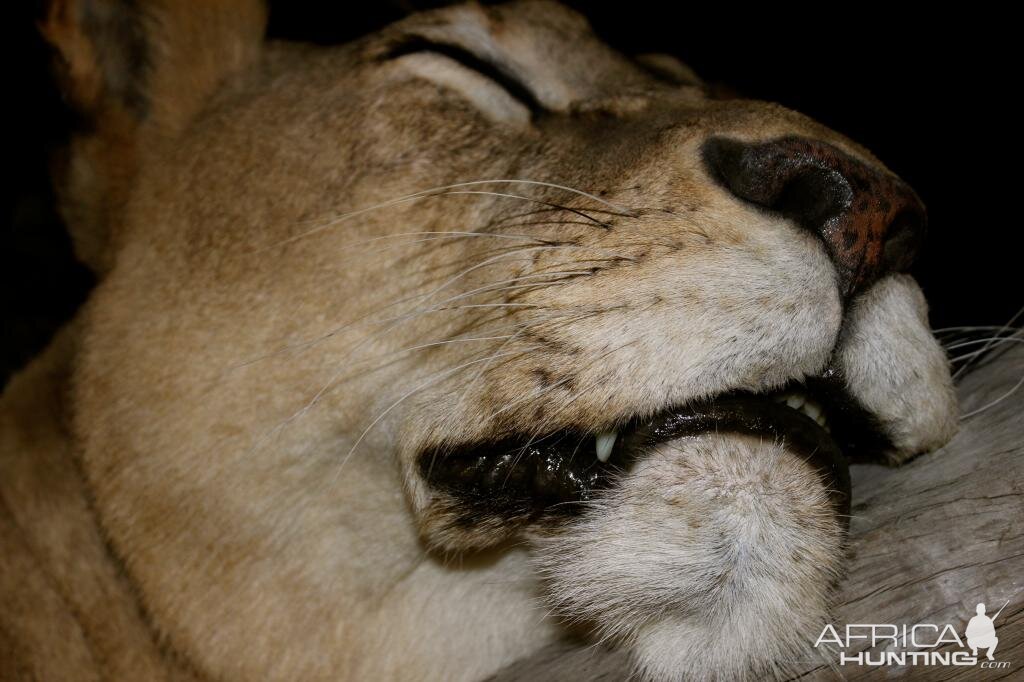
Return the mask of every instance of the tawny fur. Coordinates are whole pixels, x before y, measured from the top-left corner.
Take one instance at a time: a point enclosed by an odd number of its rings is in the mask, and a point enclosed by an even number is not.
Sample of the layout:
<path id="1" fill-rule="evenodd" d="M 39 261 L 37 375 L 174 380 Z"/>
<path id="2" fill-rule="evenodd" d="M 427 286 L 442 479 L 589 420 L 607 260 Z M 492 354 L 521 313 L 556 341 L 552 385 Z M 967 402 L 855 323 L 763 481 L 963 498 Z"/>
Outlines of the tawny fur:
<path id="1" fill-rule="evenodd" d="M 615 634 L 650 678 L 707 677 L 775 670 L 791 639 L 744 651 L 740 662 L 678 652 L 703 650 L 728 622 L 743 628 L 782 621 L 810 625 L 822 617 L 838 550 L 834 525 L 822 520 L 822 484 L 783 448 L 726 436 L 686 453 L 667 453 L 638 469 L 605 504 L 619 514 L 584 516 L 561 531 L 591 539 L 570 554 L 549 541 L 507 547 L 540 531 L 514 524 L 451 525 L 450 500 L 426 486 L 414 464 L 421 449 L 521 430 L 604 429 L 623 418 L 736 389 L 765 390 L 823 371 L 838 346 L 857 393 L 883 414 L 902 457 L 942 444 L 956 424 L 947 371 L 926 327 L 920 293 L 909 279 L 885 280 L 863 296 L 848 335 L 833 268 L 815 235 L 739 201 L 712 181 L 700 162 L 699 145 L 712 133 L 750 141 L 797 135 L 822 140 L 883 171 L 868 151 L 798 114 L 761 102 L 711 100 L 680 65 L 669 83 L 597 41 L 581 18 L 556 4 L 529 2 L 497 7 L 461 6 L 418 15 L 348 46 L 320 49 L 259 43 L 259 7 L 154 2 L 140 23 L 150 57 L 137 82 L 146 107 L 129 107 L 116 89 L 74 91 L 100 137 L 80 137 L 71 150 L 64 205 L 81 252 L 105 275 L 71 330 L 64 361 L 67 434 L 45 421 L 39 437 L 26 419 L 45 369 L 33 368 L 4 395 L 4 466 L 28 460 L 38 448 L 63 462 L 73 490 L 10 535 L 9 548 L 28 571 L 97 571 L 104 576 L 64 606 L 4 621 L 0 639 L 12 652 L 11 677 L 126 678 L 127 659 L 179 674 L 227 680 L 478 679 L 562 636 L 562 622 L 544 616 L 552 605 Z M 658 543 L 669 565 L 707 556 L 719 577 L 744 568 L 727 556 L 706 554 L 705 534 L 660 536 L 651 521 L 686 524 L 675 509 L 717 509 L 734 533 L 763 529 L 752 560 L 777 575 L 766 582 L 808 602 L 741 600 L 762 584 L 740 581 L 724 596 L 711 578 L 600 571 L 617 560 L 602 545 L 626 536 Z M 553 114 L 535 118 L 501 89 L 435 54 L 385 58 L 391 46 L 417 36 L 463 46 L 504 66 Z M 92 3 L 66 3 L 71 21 L 46 31 L 76 78 L 108 79 L 75 12 Z M 37 480 L 1 484 L 9 516 L 36 497 Z M 594 596 L 558 575 L 572 562 L 609 582 Z M 890 402 L 894 382 L 925 398 L 922 416 Z M 120 614 L 125 636 L 109 644 L 97 634 L 107 612 Z M 40 653 L 60 646 L 59 619 L 81 639 L 81 652 Z M 766 478 L 750 484 L 735 463 L 754 457 Z M 537 180 L 578 190 L 518 182 L 493 182 L 416 195 L 460 182 Z M 707 618 L 692 620 L 682 604 L 691 594 Z M 605 605 L 608 594 L 637 595 L 620 609 Z M 71 531 L 88 535 L 81 567 Z M 688 467 L 709 467 L 706 479 L 686 480 Z M 790 501 L 759 500 L 763 486 Z M 29 542 L 53 548 L 49 554 L 30 553 Z"/>

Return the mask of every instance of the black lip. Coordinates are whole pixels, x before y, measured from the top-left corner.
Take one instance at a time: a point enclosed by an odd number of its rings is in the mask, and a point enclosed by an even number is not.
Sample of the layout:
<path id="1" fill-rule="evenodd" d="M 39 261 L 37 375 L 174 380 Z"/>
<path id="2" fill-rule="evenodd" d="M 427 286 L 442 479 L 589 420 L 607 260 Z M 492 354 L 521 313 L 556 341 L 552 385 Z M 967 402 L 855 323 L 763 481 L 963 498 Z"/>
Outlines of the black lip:
<path id="1" fill-rule="evenodd" d="M 881 454 L 891 448 L 891 443 L 885 435 L 882 427 L 875 418 L 856 401 L 845 388 L 844 380 L 836 370 L 829 368 L 821 376 L 808 379 L 806 388 L 807 392 L 824 407 L 829 419 L 832 438 L 849 461 L 855 463 L 878 462 Z"/>
<path id="2" fill-rule="evenodd" d="M 666 410 L 652 418 L 632 420 L 619 426 L 619 436 L 609 462 L 603 464 L 595 458 L 595 435 L 571 429 L 537 438 L 526 435 L 423 450 L 419 459 L 420 472 L 430 486 L 451 495 L 460 503 L 472 510 L 509 519 L 531 519 L 575 514 L 598 491 L 613 485 L 617 474 L 662 442 L 709 432 L 749 434 L 776 439 L 801 456 L 821 475 L 840 521 L 847 527 L 851 503 L 849 466 L 841 442 L 857 443 L 854 434 L 864 428 L 867 442 L 881 441 L 855 402 L 840 395 L 828 395 L 833 379 L 827 378 L 800 388 L 828 407 L 829 428 L 840 435 L 838 441 L 806 415 L 764 395 L 739 393 Z"/>

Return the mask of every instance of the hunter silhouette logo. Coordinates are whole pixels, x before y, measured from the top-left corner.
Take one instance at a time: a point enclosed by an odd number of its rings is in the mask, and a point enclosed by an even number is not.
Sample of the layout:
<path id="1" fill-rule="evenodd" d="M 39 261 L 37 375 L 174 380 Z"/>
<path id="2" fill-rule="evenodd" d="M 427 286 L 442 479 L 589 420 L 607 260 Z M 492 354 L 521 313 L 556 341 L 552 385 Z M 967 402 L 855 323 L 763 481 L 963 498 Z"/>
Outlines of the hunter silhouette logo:
<path id="1" fill-rule="evenodd" d="M 992 618 L 987 617 L 985 603 L 978 603 L 976 607 L 976 615 L 969 621 L 965 633 L 968 645 L 972 651 L 972 655 L 977 656 L 979 648 L 986 649 L 986 656 L 989 661 L 995 660 L 993 655 L 999 640 L 996 636 L 994 623 L 1010 600 L 1007 601 Z"/>
<path id="2" fill-rule="evenodd" d="M 996 634 L 997 621 L 1004 608 L 1010 603 L 1008 599 L 993 616 L 988 617 L 985 603 L 977 603 L 974 616 L 968 622 L 962 639 L 954 625 L 929 623 L 905 624 L 848 624 L 840 631 L 830 623 L 823 629 L 814 646 L 831 645 L 838 649 L 839 665 L 896 666 L 973 666 L 1003 669 L 1010 668 L 1012 664 L 1007 661 L 996 661 L 994 656 L 999 640 Z M 979 650 L 984 653 L 984 659 L 979 661 Z"/>

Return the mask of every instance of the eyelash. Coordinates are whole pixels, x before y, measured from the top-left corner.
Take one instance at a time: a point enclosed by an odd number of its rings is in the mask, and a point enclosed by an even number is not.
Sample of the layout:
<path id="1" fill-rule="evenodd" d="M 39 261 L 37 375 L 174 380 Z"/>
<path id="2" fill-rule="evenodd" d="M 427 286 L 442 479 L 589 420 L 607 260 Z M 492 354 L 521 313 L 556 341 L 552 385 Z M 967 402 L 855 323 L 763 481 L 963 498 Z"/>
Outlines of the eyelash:
<path id="1" fill-rule="evenodd" d="M 502 88 L 511 96 L 528 109 L 534 117 L 546 112 L 545 108 L 526 85 L 496 65 L 481 58 L 469 51 L 458 46 L 440 43 L 435 43 L 420 39 L 413 39 L 397 45 L 387 53 L 386 58 L 391 59 L 418 53 L 429 53 L 442 55 L 487 78 Z"/>

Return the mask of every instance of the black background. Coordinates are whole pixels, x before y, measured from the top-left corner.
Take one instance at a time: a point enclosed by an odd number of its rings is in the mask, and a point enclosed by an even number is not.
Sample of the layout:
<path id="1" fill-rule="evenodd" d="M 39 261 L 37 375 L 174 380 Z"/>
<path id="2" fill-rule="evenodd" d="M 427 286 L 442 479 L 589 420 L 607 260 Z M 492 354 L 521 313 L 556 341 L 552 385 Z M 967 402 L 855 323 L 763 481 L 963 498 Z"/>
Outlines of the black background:
<path id="1" fill-rule="evenodd" d="M 589 17 L 600 35 L 627 53 L 667 51 L 689 63 L 706 81 L 726 85 L 745 96 L 776 101 L 805 113 L 865 145 L 916 189 L 929 208 L 931 236 L 914 270 L 930 301 L 932 326 L 1002 324 L 1024 303 L 1018 272 L 1020 173 L 1014 166 L 1019 154 L 1019 74 L 1011 71 L 1014 21 L 1005 15 L 957 10 L 957 14 L 896 12 L 898 8 L 832 3 L 798 11 L 759 10 L 730 3 L 680 9 L 683 3 L 634 1 L 617 3 L 571 2 Z M 0 246 L 3 334 L 0 350 L 0 383 L 42 345 L 58 324 L 69 316 L 88 292 L 92 276 L 71 258 L 69 244 L 54 210 L 47 170 L 48 151 L 63 141 L 71 121 L 48 75 L 49 54 L 36 33 L 34 19 L 42 15 L 37 4 L 34 16 L 16 16 L 10 72 L 7 172 L 10 202 Z M 280 0 L 272 4 L 270 34 L 275 37 L 329 43 L 342 42 L 379 27 L 428 2 L 336 3 Z"/>

